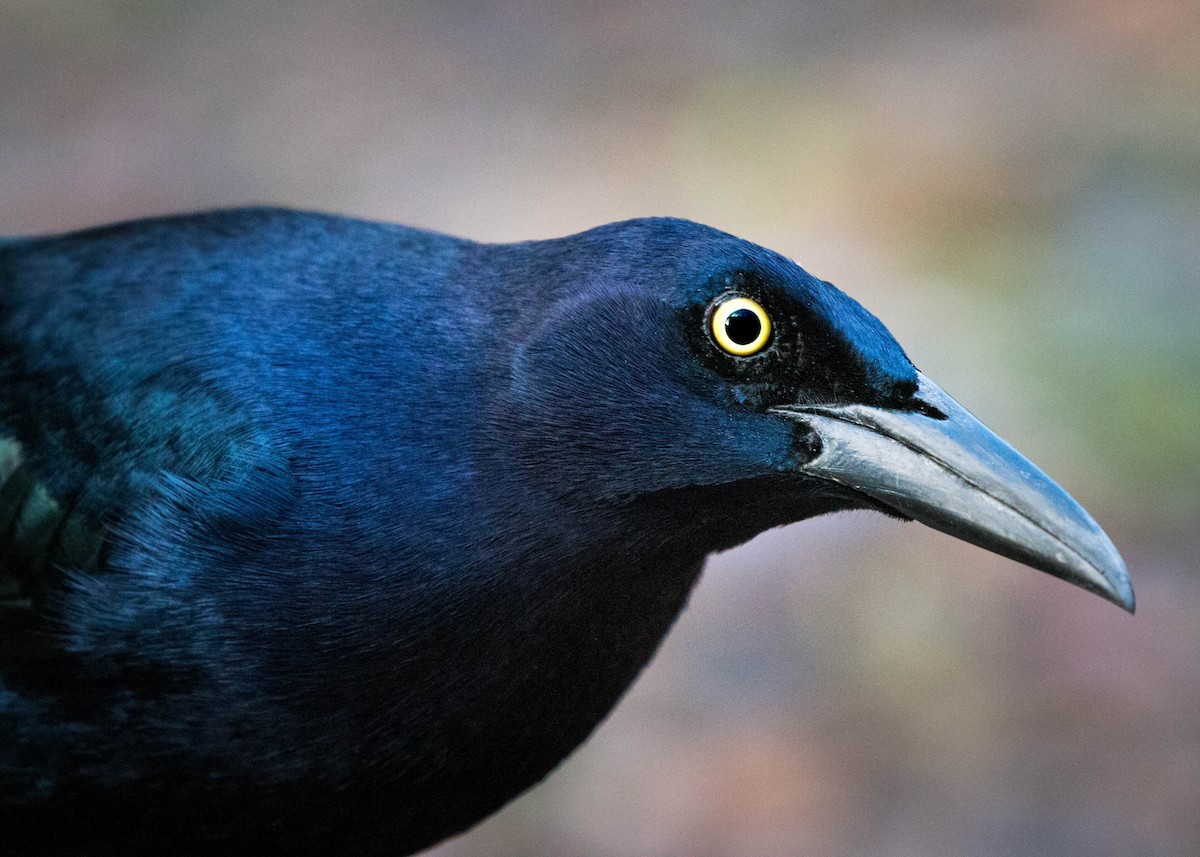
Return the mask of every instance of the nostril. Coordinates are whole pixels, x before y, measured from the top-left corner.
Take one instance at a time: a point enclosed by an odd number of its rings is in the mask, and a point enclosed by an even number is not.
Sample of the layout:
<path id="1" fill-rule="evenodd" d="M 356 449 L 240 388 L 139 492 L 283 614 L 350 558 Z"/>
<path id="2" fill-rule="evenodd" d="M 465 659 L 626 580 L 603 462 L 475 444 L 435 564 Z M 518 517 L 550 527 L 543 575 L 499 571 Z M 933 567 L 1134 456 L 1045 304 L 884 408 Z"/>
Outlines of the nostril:
<path id="1" fill-rule="evenodd" d="M 914 399 L 912 403 L 912 409 L 917 412 L 936 420 L 944 420 L 948 419 L 947 415 L 938 408 L 933 405 L 919 399 Z"/>
<path id="2" fill-rule="evenodd" d="M 949 418 L 941 409 L 919 397 L 919 383 L 911 381 L 904 380 L 897 382 L 893 385 L 885 402 L 889 407 L 916 412 L 933 419 L 942 421 Z"/>

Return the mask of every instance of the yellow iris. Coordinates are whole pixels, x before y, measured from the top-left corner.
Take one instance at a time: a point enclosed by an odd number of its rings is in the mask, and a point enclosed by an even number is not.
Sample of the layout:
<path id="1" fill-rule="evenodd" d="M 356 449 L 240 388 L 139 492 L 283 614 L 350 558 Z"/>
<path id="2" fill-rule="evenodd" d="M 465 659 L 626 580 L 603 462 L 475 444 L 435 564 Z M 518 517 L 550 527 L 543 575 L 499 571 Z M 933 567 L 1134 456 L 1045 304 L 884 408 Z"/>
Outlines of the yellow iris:
<path id="1" fill-rule="evenodd" d="M 770 338 L 771 330 L 770 318 L 764 308 L 754 300 L 744 297 L 732 297 L 717 305 L 711 315 L 711 334 L 718 347 L 730 354 L 737 356 L 749 356 L 757 353 L 765 348 Z"/>

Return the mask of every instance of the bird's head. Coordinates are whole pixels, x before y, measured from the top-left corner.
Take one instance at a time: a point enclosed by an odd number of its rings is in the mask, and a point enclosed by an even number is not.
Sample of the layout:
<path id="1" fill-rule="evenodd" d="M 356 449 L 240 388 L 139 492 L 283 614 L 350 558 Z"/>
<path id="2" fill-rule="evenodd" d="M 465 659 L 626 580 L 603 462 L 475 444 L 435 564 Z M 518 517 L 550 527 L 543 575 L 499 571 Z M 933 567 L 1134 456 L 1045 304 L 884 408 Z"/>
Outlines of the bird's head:
<path id="1" fill-rule="evenodd" d="M 1123 562 L 1109 539 L 1084 509 L 1059 486 L 917 370 L 883 324 L 849 296 L 772 251 L 686 220 L 648 219 L 610 225 L 556 241 L 517 246 L 513 262 L 545 290 L 539 307 L 515 307 L 510 320 L 514 348 L 500 418 L 511 425 L 512 453 L 529 481 L 576 502 L 638 509 L 671 509 L 673 526 L 687 520 L 687 536 L 708 550 L 735 544 L 769 527 L 839 508 L 871 508 L 923 523 L 1063 578 L 1132 611 L 1135 599 Z"/>

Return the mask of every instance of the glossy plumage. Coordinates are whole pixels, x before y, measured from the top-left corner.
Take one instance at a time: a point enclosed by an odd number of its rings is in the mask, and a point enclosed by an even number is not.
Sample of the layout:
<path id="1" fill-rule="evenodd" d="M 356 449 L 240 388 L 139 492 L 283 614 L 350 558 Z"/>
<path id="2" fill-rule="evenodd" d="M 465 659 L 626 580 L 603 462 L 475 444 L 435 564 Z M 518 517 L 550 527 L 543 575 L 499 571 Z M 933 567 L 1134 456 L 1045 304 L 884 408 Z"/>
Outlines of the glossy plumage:
<path id="1" fill-rule="evenodd" d="M 705 557 L 770 527 L 841 508 L 866 507 L 925 520 L 929 503 L 901 506 L 875 484 L 820 469 L 843 437 L 815 427 L 858 425 L 846 409 L 859 406 L 937 428 L 945 409 L 881 323 L 852 300 L 775 253 L 689 221 L 647 218 L 551 241 L 489 246 L 406 228 L 267 208 L 153 220 L 0 245 L 0 465 L 0 712 L 0 825 L 9 855 L 85 846 L 88 853 L 390 853 L 413 851 L 465 828 L 539 779 L 587 736 L 645 664 L 683 605 Z M 772 315 L 769 347 L 746 357 L 716 347 L 709 322 L 714 303 L 731 294 L 751 296 Z M 1133 605 L 1124 572 L 1105 556 L 1072 570 L 991 531 L 964 535 Z M 929 522 L 952 531 L 964 524 L 929 513 Z"/>

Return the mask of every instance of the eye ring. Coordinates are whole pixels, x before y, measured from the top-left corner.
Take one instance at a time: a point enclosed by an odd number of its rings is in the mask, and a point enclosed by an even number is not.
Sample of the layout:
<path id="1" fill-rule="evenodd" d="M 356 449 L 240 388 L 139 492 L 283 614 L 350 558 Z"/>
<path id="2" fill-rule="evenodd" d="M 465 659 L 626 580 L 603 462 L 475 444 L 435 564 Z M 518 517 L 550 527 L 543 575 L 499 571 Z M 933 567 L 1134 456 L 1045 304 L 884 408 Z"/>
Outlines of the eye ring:
<path id="1" fill-rule="evenodd" d="M 715 305 L 710 318 L 710 334 L 716 345 L 728 354 L 741 357 L 751 356 L 762 351 L 770 341 L 772 330 L 771 320 L 765 309 L 757 302 L 749 298 L 738 296 L 728 298 Z"/>

